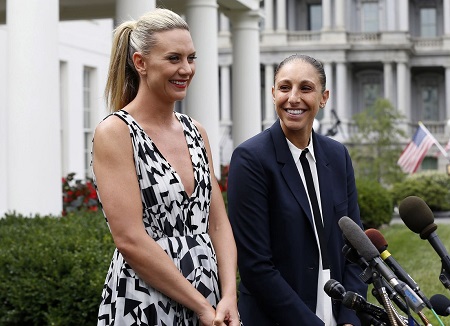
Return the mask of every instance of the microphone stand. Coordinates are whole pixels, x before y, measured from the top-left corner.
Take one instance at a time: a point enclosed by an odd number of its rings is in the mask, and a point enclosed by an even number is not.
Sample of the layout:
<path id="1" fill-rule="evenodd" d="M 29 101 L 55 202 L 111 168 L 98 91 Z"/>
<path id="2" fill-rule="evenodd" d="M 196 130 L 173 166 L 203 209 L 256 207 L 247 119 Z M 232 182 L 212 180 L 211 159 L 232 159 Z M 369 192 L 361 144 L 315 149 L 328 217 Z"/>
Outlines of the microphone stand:
<path id="1" fill-rule="evenodd" d="M 387 324 L 383 322 L 379 319 L 372 315 L 365 312 L 359 311 L 357 311 L 356 314 L 357 316 L 360 320 L 362 325 L 367 326 L 389 326 Z"/>
<path id="2" fill-rule="evenodd" d="M 378 294 L 378 296 L 381 300 L 380 304 L 381 303 L 385 309 L 389 320 L 390 326 L 408 326 L 404 322 L 402 317 L 398 313 L 393 306 L 389 298 L 385 288 L 383 284 L 382 278 L 378 271 L 374 270 L 372 272 L 372 279 L 374 288 Z"/>
<path id="3" fill-rule="evenodd" d="M 450 274 L 448 270 L 446 268 L 447 263 L 446 265 L 443 261 L 442 265 L 441 272 L 439 276 L 439 279 L 444 286 L 445 287 L 450 290 Z"/>
<path id="4" fill-rule="evenodd" d="M 324 135 L 327 136 L 335 136 L 338 132 L 338 126 L 339 126 L 341 122 L 334 109 L 331 109 L 331 111 L 336 121 L 334 123 L 331 127 L 331 128 L 328 129 L 326 134 Z"/>

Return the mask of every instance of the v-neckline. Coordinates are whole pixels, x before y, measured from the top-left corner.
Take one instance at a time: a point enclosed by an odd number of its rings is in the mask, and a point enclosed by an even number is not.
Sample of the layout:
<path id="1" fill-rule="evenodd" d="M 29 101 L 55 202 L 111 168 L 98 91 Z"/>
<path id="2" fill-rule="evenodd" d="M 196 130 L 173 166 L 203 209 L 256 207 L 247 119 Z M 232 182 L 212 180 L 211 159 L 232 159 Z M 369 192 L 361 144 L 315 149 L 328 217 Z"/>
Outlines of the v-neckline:
<path id="1" fill-rule="evenodd" d="M 178 121 L 181 125 L 183 130 L 183 134 L 185 139 L 185 143 L 187 147 L 189 152 L 192 169 L 194 180 L 194 185 L 192 193 L 188 195 L 184 184 L 182 181 L 181 177 L 175 169 L 171 164 L 165 157 L 151 138 L 135 119 L 132 115 L 123 109 L 119 111 L 121 111 L 131 118 L 136 125 L 151 143 L 154 149 L 169 167 L 172 173 L 177 179 L 182 189 L 183 194 L 185 198 L 191 200 L 194 196 L 197 190 L 198 185 L 198 181 L 196 177 L 195 165 L 194 164 L 192 151 L 188 143 L 186 127 L 182 121 L 179 114 L 175 111 L 173 112 Z"/>

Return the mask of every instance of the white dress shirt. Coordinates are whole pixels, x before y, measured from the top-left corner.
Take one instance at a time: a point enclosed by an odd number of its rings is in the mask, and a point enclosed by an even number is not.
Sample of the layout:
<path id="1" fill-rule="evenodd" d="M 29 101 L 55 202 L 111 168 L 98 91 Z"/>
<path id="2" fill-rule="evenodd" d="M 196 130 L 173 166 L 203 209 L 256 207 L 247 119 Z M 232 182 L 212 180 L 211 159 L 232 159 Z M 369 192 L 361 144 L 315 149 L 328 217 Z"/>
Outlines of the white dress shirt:
<path id="1" fill-rule="evenodd" d="M 314 230 L 318 248 L 319 248 L 319 268 L 318 279 L 317 296 L 316 315 L 324 322 L 326 326 L 336 326 L 337 324 L 332 312 L 332 304 L 331 299 L 324 290 L 325 283 L 331 278 L 330 269 L 323 269 L 319 238 L 316 229 L 314 225 Z M 319 206 L 322 222 L 323 220 L 318 176 L 317 174 L 316 161 L 314 153 L 313 142 L 310 140 L 308 147 L 309 153 L 306 154 L 310 167 Z M 310 199 L 308 193 L 304 173 L 300 161 L 300 157 L 302 150 L 298 148 L 287 139 L 286 139 L 296 165 L 300 175 L 309 201 L 311 212 L 313 212 Z M 312 223 L 314 224 L 314 218 Z"/>

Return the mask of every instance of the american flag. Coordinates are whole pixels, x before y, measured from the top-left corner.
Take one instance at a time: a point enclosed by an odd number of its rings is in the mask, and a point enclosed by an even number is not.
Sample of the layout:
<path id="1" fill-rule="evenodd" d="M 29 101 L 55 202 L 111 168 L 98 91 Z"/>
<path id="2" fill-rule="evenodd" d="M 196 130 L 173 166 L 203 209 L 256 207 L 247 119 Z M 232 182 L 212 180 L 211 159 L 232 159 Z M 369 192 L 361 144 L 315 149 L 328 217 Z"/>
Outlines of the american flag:
<path id="1" fill-rule="evenodd" d="M 448 152 L 450 149 L 450 139 L 449 139 L 445 147 L 444 148 L 445 152 Z M 441 152 L 437 152 L 437 154 L 441 154 Z"/>
<path id="2" fill-rule="evenodd" d="M 437 141 L 426 128 L 423 124 L 419 123 L 419 126 L 416 131 L 412 139 L 403 151 L 397 163 L 401 168 L 403 172 L 412 174 L 416 172 L 427 152 Z"/>

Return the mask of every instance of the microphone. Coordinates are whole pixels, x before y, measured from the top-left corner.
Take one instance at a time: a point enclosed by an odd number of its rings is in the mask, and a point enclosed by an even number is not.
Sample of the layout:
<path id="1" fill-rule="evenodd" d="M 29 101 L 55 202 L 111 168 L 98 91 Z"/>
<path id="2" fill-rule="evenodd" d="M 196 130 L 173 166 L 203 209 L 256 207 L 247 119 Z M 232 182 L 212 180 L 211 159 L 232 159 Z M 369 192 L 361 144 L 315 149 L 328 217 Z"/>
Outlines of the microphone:
<path id="1" fill-rule="evenodd" d="M 351 291 L 347 291 L 344 295 L 342 302 L 344 306 L 357 312 L 364 312 L 370 315 L 375 317 L 380 320 L 386 322 L 390 322 L 386 311 L 382 308 L 378 306 L 372 304 L 368 302 L 360 295 L 356 293 Z"/>
<path id="2" fill-rule="evenodd" d="M 434 222 L 434 217 L 432 212 L 428 205 L 420 197 L 414 196 L 408 196 L 399 204 L 399 215 L 407 227 L 412 231 L 420 235 L 421 239 L 427 239 L 441 259 L 442 265 L 442 271 L 439 279 L 446 288 L 450 289 L 450 258 L 448 252 L 436 233 L 437 226 Z"/>
<path id="3" fill-rule="evenodd" d="M 352 263 L 359 265 L 362 270 L 362 271 L 359 276 L 362 281 L 367 284 L 373 283 L 372 272 L 372 271 L 369 265 L 358 253 L 355 248 L 353 248 L 346 238 L 343 236 L 345 243 L 342 249 L 342 252 L 347 260 Z"/>
<path id="4" fill-rule="evenodd" d="M 387 324 L 379 320 L 375 317 L 370 315 L 370 314 L 363 312 L 356 312 L 357 317 L 360 319 L 361 323 L 361 325 L 381 326 L 386 326 Z"/>
<path id="5" fill-rule="evenodd" d="M 394 289 L 398 293 L 404 297 L 416 313 L 423 309 L 425 304 L 410 287 L 404 282 L 398 280 L 392 271 L 383 261 L 380 257 L 378 251 L 358 224 L 348 217 L 344 216 L 337 222 L 345 236 L 351 244 L 366 261 L 381 274 Z"/>
<path id="6" fill-rule="evenodd" d="M 356 250 L 349 244 L 347 239 L 343 236 L 346 243 L 343 247 L 342 251 L 347 260 L 351 261 L 350 262 L 359 264 L 363 271 L 360 275 L 360 278 L 367 284 L 374 283 L 374 287 L 372 290 L 372 294 L 377 300 L 381 304 L 383 304 L 381 296 L 377 287 L 378 283 L 373 278 L 372 274 L 372 270 L 367 261 L 358 254 Z M 404 313 L 408 313 L 408 308 L 403 298 L 400 297 L 390 284 L 387 283 L 385 279 L 380 277 L 380 282 L 379 286 L 383 287 L 387 294 L 390 300 L 394 301 L 394 302 Z"/>
<path id="7" fill-rule="evenodd" d="M 449 299 L 445 296 L 441 294 L 434 294 L 430 299 L 432 305 L 436 313 L 441 316 L 448 316 L 450 313 L 450 299 Z"/>
<path id="8" fill-rule="evenodd" d="M 429 300 L 423 293 L 420 289 L 418 285 L 414 280 L 400 265 L 392 256 L 390 252 L 387 250 L 388 244 L 383 235 L 376 229 L 371 229 L 365 230 L 365 233 L 376 248 L 379 252 L 381 257 L 399 279 L 404 282 L 414 290 L 424 302 L 429 309 L 432 309 L 432 306 Z"/>
<path id="9" fill-rule="evenodd" d="M 350 309 L 354 310 L 362 315 L 370 315 L 374 319 L 389 322 L 388 316 L 385 310 L 380 307 L 367 302 L 365 298 L 358 294 L 354 292 L 350 291 L 346 291 L 344 287 L 341 283 L 334 279 L 330 279 L 324 286 L 324 291 L 332 298 L 341 301 L 344 306 Z"/>
<path id="10" fill-rule="evenodd" d="M 324 291 L 332 298 L 337 300 L 342 301 L 343 298 L 346 291 L 342 284 L 334 279 L 329 279 L 324 286 Z"/>

